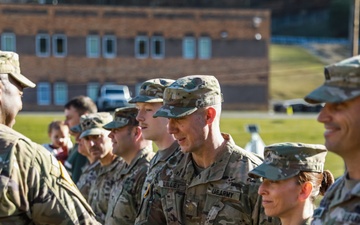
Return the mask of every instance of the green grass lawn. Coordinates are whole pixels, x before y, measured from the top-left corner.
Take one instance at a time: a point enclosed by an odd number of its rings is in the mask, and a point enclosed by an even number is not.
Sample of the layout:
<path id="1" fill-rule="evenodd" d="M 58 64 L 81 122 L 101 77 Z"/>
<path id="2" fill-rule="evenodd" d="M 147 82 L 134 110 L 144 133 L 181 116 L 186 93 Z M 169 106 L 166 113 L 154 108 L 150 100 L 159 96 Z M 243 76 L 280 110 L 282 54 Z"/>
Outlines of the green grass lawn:
<path id="1" fill-rule="evenodd" d="M 315 116 L 310 118 L 295 118 L 290 116 L 282 118 L 273 118 L 269 117 L 263 118 L 241 118 L 241 116 L 234 118 L 226 117 L 226 116 L 221 119 L 221 130 L 226 133 L 230 133 L 237 144 L 243 148 L 250 139 L 250 134 L 245 131 L 245 126 L 248 124 L 257 124 L 260 129 L 260 134 L 265 144 L 267 145 L 280 142 L 298 142 L 324 144 L 323 134 L 322 136 L 324 130 L 322 125 L 316 121 Z M 47 126 L 52 120 L 59 119 L 65 119 L 61 113 L 49 114 L 36 114 L 38 115 L 24 113 L 20 113 L 17 117 L 17 121 L 14 127 L 14 129 L 22 133 L 37 143 L 48 143 L 49 139 L 47 135 Z M 341 158 L 329 152 L 325 167 L 333 172 L 336 177 L 343 173 L 343 163 Z"/>

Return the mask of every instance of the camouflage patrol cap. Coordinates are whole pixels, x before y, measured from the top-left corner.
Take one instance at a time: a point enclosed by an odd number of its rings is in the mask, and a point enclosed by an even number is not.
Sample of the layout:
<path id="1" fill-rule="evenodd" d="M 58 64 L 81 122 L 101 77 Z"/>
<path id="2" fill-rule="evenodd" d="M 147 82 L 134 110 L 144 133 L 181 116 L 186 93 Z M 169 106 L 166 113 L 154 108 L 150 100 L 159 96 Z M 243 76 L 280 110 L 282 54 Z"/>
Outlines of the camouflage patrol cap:
<path id="1" fill-rule="evenodd" d="M 108 123 L 103 126 L 104 129 L 109 130 L 124 127 L 124 126 L 132 124 L 133 125 L 138 125 L 138 123 L 136 120 L 137 112 L 138 112 L 137 108 L 133 107 L 124 107 L 120 108 L 117 108 L 114 113 L 114 120 Z"/>
<path id="2" fill-rule="evenodd" d="M 82 133 L 82 127 L 81 125 L 84 120 L 88 118 L 88 116 L 86 115 L 82 115 L 80 118 L 80 123 L 76 125 L 71 127 L 70 130 L 71 132 L 76 133 Z"/>
<path id="3" fill-rule="evenodd" d="M 19 58 L 18 54 L 13 52 L 7 51 L 0 51 L 0 74 L 9 74 L 22 85 L 23 88 L 29 87 L 34 88 L 36 85 L 31 81 L 23 75 L 21 74 L 20 67 Z"/>
<path id="4" fill-rule="evenodd" d="M 326 102 L 333 103 L 337 103 L 349 100 L 354 98 L 360 95 L 360 56 L 355 56 L 334 64 L 325 67 L 324 76 L 325 74 L 325 83 L 321 86 L 314 90 L 309 94 L 305 97 L 305 101 L 315 104 L 316 103 L 322 103 Z"/>
<path id="5" fill-rule="evenodd" d="M 287 179 L 298 175 L 300 171 L 307 172 L 323 172 L 323 169 L 327 152 L 325 146 L 321 145 L 314 144 L 294 143 L 279 143 L 264 147 L 264 162 L 253 170 L 249 172 L 249 177 L 263 177 L 273 181 Z"/>
<path id="6" fill-rule="evenodd" d="M 214 76 L 210 75 L 191 75 L 180 78 L 173 83 L 165 89 L 164 94 L 164 104 L 154 115 L 154 117 L 180 118 L 194 113 L 197 109 L 209 106 L 220 104 L 223 100 L 220 86 L 218 80 Z"/>
<path id="7" fill-rule="evenodd" d="M 129 102 L 130 103 L 144 102 L 148 103 L 163 102 L 163 95 L 165 88 L 171 84 L 176 80 L 168 79 L 159 78 L 155 79 L 151 79 L 146 81 L 141 85 L 139 95 L 131 99 Z"/>
<path id="8" fill-rule="evenodd" d="M 79 123 L 78 125 L 72 126 L 70 129 L 71 132 L 76 133 L 81 133 L 82 131 L 81 125 Z M 81 121 L 80 122 L 81 124 Z"/>
<path id="9" fill-rule="evenodd" d="M 81 121 L 80 125 L 82 133 L 81 134 L 79 138 L 81 138 L 92 135 L 98 135 L 103 134 L 105 129 L 103 129 L 103 126 L 111 121 L 112 121 L 112 117 L 110 113 L 106 112 L 102 112 L 98 113 L 94 113 L 90 114 L 82 115 L 80 119 Z"/>

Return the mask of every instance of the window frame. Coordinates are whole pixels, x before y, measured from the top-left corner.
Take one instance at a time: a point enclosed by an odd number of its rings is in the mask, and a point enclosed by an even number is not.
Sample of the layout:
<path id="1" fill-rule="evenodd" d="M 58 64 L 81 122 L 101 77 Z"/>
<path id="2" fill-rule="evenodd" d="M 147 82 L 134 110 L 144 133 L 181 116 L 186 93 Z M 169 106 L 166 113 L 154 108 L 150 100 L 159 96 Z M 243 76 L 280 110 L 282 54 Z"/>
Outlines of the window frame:
<path id="1" fill-rule="evenodd" d="M 116 36 L 114 35 L 104 35 L 102 39 L 102 49 L 103 57 L 106 58 L 115 58 L 117 54 L 117 49 Z M 107 41 L 111 41 L 112 45 L 113 45 L 113 52 L 107 52 Z"/>
<path id="2" fill-rule="evenodd" d="M 191 36 L 187 36 L 183 38 L 183 44 L 182 48 L 183 52 L 183 58 L 186 59 L 195 59 L 196 57 L 196 49 L 197 51 L 196 45 L 196 41 L 195 37 Z M 191 51 L 193 51 L 189 54 L 188 52 L 191 50 L 187 50 L 192 47 L 190 45 L 188 48 L 187 44 L 190 40 L 193 45 Z"/>
<path id="3" fill-rule="evenodd" d="M 66 82 L 55 82 L 54 85 L 54 104 L 57 105 L 65 105 L 68 100 L 68 86 Z"/>
<path id="4" fill-rule="evenodd" d="M 88 58 L 99 58 L 100 56 L 100 39 L 99 35 L 97 35 L 91 34 L 93 35 L 88 35 L 86 38 L 86 54 Z M 97 49 L 92 49 L 92 44 L 94 44 L 94 47 Z M 95 50 L 94 52 L 92 51 Z"/>
<path id="5" fill-rule="evenodd" d="M 56 57 L 66 57 L 67 55 L 67 38 L 65 34 L 55 34 L 52 36 L 53 56 Z M 57 42 L 57 40 L 63 40 L 63 52 L 59 52 Z"/>
<path id="6" fill-rule="evenodd" d="M 210 59 L 212 56 L 212 45 L 211 38 L 207 36 L 201 36 L 203 37 L 199 37 L 198 42 L 198 58 L 201 59 Z M 204 46 L 204 42 L 206 44 L 207 41 L 208 45 L 209 46 Z M 202 49 L 205 47 L 207 49 Z M 206 55 L 206 50 L 208 51 Z"/>
<path id="7" fill-rule="evenodd" d="M 137 36 L 135 39 L 135 57 L 139 59 L 149 58 L 149 38 L 147 36 L 141 35 L 142 36 Z M 145 53 L 144 54 L 140 54 L 139 51 L 140 49 L 139 45 L 143 40 L 145 44 L 144 51 L 145 49 Z"/>
<path id="8" fill-rule="evenodd" d="M 50 35 L 48 34 L 37 34 L 36 37 L 36 55 L 39 57 L 49 57 L 50 55 L 51 50 L 50 47 Z M 43 54 L 40 50 L 41 46 L 40 40 L 43 39 L 47 42 L 45 43 L 46 47 L 46 50 Z"/>
<path id="9" fill-rule="evenodd" d="M 1 34 L 1 50 L 6 51 L 11 51 L 16 52 L 16 35 L 14 33 L 10 32 L 5 32 Z M 7 43 L 7 39 L 9 39 L 12 43 L 9 44 L 13 46 L 8 46 Z"/>
<path id="10" fill-rule="evenodd" d="M 151 39 L 151 57 L 155 59 L 163 59 L 165 56 L 165 40 L 163 36 L 157 35 L 158 36 L 153 36 Z M 158 41 L 160 44 L 160 53 L 156 53 L 156 45 Z"/>
<path id="11" fill-rule="evenodd" d="M 100 84 L 97 82 L 89 82 L 87 85 L 86 89 L 87 95 L 88 96 L 95 102 L 97 101 L 95 100 L 97 100 L 100 88 Z"/>
<path id="12" fill-rule="evenodd" d="M 50 105 L 51 103 L 51 86 L 49 82 L 39 82 L 37 85 L 37 104 L 40 105 Z"/>

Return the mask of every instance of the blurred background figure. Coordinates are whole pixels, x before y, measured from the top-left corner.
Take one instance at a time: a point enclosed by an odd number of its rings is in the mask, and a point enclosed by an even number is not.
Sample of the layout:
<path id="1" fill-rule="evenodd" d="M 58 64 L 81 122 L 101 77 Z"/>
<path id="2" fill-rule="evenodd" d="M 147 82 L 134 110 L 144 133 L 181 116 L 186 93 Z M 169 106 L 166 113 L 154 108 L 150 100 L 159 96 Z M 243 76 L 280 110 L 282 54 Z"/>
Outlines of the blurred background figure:
<path id="1" fill-rule="evenodd" d="M 65 160 L 68 158 L 69 150 L 73 147 L 73 143 L 71 141 L 70 137 L 69 128 L 65 123 L 64 121 L 58 121 L 60 120 L 56 121 L 52 121 L 49 125 L 48 128 L 48 135 L 50 139 L 51 143 L 43 144 L 43 146 L 53 154 L 60 162 L 64 164 Z"/>
<path id="2" fill-rule="evenodd" d="M 69 101 L 64 105 L 65 123 L 70 128 L 75 126 L 80 123 L 80 117 L 87 114 L 92 113 L 96 113 L 97 109 L 96 105 L 90 97 L 80 95 L 75 97 Z M 78 144 L 75 144 L 71 150 L 67 159 L 64 164 L 74 182 L 76 183 L 80 177 L 83 168 L 88 162 L 87 158 L 78 152 Z M 75 139 L 79 138 L 75 135 L 80 135 L 80 133 L 74 133 Z"/>
<path id="3" fill-rule="evenodd" d="M 249 176 L 255 178 L 262 177 L 263 181 L 259 188 L 258 192 L 262 197 L 262 204 L 265 210 L 265 215 L 273 217 L 279 217 L 282 225 L 295 225 L 310 224 L 314 210 L 314 200 L 319 195 L 324 195 L 325 192 L 334 181 L 331 171 L 323 170 L 327 151 L 325 146 L 321 145 L 294 143 L 280 143 L 265 147 L 264 162 L 253 170 L 249 172 Z"/>
<path id="4" fill-rule="evenodd" d="M 261 156 L 263 156 L 265 144 L 262 139 L 259 133 L 259 129 L 257 125 L 254 124 L 250 124 L 245 127 L 247 132 L 249 132 L 251 135 L 251 139 L 246 145 L 244 149 L 250 152 L 256 153 L 257 154 Z"/>

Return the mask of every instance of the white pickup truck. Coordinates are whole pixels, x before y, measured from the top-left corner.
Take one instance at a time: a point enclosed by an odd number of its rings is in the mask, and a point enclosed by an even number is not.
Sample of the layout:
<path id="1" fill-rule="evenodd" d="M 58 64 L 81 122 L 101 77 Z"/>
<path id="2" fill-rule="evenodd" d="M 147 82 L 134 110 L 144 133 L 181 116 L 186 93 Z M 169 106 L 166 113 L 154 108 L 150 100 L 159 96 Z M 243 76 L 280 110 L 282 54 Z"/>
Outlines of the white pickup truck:
<path id="1" fill-rule="evenodd" d="M 128 106 L 131 105 L 127 102 L 131 99 L 130 92 L 128 86 L 124 85 L 110 84 L 104 84 L 99 90 L 99 94 L 96 103 L 99 111 L 106 111 L 113 110 L 120 107 Z"/>

